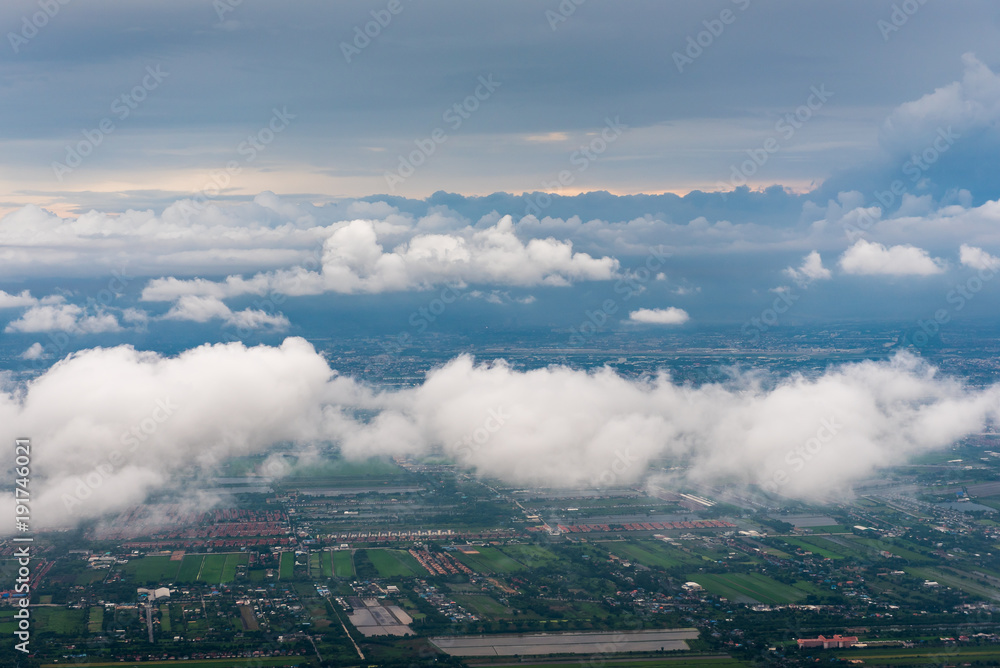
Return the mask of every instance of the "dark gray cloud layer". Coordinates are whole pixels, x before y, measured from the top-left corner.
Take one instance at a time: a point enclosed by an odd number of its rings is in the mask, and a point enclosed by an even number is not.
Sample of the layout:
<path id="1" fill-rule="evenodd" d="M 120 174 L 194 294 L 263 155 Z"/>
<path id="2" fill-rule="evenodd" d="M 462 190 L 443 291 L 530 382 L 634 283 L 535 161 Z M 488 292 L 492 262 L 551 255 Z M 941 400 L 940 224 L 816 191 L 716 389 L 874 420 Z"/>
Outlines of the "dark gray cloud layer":
<path id="1" fill-rule="evenodd" d="M 607 117 L 619 116 L 631 130 L 569 189 L 637 192 L 682 191 L 729 181 L 732 166 L 773 134 L 775 123 L 807 101 L 812 86 L 826 86 L 835 95 L 755 176 L 754 183 L 786 183 L 802 188 L 879 155 L 878 126 L 894 107 L 961 76 L 960 54 L 972 50 L 985 64 L 1000 62 L 997 6 L 984 0 L 924 4 L 890 33 L 878 21 L 893 21 L 894 2 L 851 0 L 834 4 L 783 2 L 686 2 L 583 3 L 562 22 L 551 19 L 560 3 L 400 3 L 398 14 L 386 14 L 388 3 L 282 3 L 185 0 L 168 3 L 66 3 L 33 32 L 24 26 L 41 10 L 37 1 L 20 0 L 0 6 L 0 24 L 7 35 L 0 56 L 4 83 L 3 168 L 24 192 L 7 194 L 11 204 L 28 196 L 56 198 L 63 191 L 163 188 L 175 194 L 199 187 L 206 174 L 232 158 L 240 142 L 265 124 L 274 107 L 286 107 L 297 117 L 288 132 L 264 151 L 247 170 L 295 174 L 295 181 L 270 185 L 276 191 L 358 196 L 387 190 L 383 174 L 442 122 L 446 111 L 473 93 L 478 77 L 493 74 L 503 86 L 468 117 L 400 192 L 421 197 L 443 188 L 468 194 L 538 189 L 565 168 L 570 156 Z M 65 147 L 110 115 L 116 128 L 75 173 L 61 183 L 52 177 L 50 162 L 64 158 Z M 112 104 L 139 85 L 148 66 L 158 66 L 170 75 L 122 120 L 111 112 Z M 348 63 L 343 48 L 375 17 L 392 17 Z M 707 45 L 679 72 L 674 54 L 689 52 L 689 38 Z M 246 194 L 267 188 L 245 174 L 231 185 Z"/>

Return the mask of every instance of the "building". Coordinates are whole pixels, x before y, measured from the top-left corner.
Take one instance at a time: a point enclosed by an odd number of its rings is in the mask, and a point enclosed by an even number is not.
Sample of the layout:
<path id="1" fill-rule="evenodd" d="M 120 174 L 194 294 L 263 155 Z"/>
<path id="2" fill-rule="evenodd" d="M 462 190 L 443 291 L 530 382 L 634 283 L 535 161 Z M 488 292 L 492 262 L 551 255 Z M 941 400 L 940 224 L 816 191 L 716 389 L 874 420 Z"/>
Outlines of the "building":
<path id="1" fill-rule="evenodd" d="M 827 638 L 821 635 L 814 639 L 797 639 L 799 648 L 821 648 L 825 649 L 840 648 L 849 648 L 857 644 L 858 640 L 857 636 L 842 636 L 835 633 L 831 638 Z"/>
<path id="2" fill-rule="evenodd" d="M 163 587 L 153 589 L 141 588 L 137 589 L 137 593 L 141 596 L 145 596 L 150 601 L 155 601 L 161 599 L 170 599 L 170 589 Z"/>

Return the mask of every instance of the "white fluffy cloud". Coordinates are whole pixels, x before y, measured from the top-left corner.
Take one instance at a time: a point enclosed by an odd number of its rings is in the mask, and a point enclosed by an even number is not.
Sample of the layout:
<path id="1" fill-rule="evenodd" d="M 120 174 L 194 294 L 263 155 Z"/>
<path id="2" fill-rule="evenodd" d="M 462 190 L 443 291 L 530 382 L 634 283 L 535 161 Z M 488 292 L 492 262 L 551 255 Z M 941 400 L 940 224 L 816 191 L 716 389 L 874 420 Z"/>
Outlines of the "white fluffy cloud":
<path id="1" fill-rule="evenodd" d="M 829 269 L 823 266 L 820 254 L 814 250 L 804 257 L 802 265 L 799 268 L 789 267 L 784 270 L 784 273 L 799 284 L 805 285 L 813 281 L 830 279 L 832 275 Z"/>
<path id="2" fill-rule="evenodd" d="M 27 349 L 22 353 L 21 358 L 27 360 L 34 360 L 42 358 L 44 354 L 44 349 L 41 343 L 35 342 Z"/>
<path id="3" fill-rule="evenodd" d="M 215 319 L 222 319 L 226 325 L 247 329 L 270 328 L 280 330 L 286 329 L 290 324 L 287 318 L 280 314 L 270 314 L 262 310 L 250 309 L 234 312 L 218 298 L 210 296 L 206 297 L 191 295 L 187 295 L 180 298 L 163 317 L 164 319 L 192 321 L 202 323 Z"/>
<path id="4" fill-rule="evenodd" d="M 371 221 L 355 220 L 335 230 L 324 243 L 321 266 L 315 271 L 302 267 L 256 275 L 249 279 L 231 275 L 221 282 L 167 278 L 151 281 L 143 291 L 143 299 L 151 301 L 176 299 L 180 294 L 219 298 L 272 292 L 291 295 L 319 294 L 325 292 L 350 293 L 376 293 L 430 288 L 434 285 L 480 283 L 520 286 L 567 285 L 578 280 L 607 280 L 617 276 L 618 262 L 610 257 L 594 258 L 585 253 L 573 252 L 572 244 L 554 239 L 532 239 L 525 243 L 516 236 L 512 219 L 508 215 L 491 227 L 462 234 L 418 234 L 388 251 L 380 244 L 378 226 Z"/>
<path id="5" fill-rule="evenodd" d="M 25 290 L 18 294 L 10 294 L 0 289 L 0 308 L 16 308 L 28 306 L 32 306 L 38 303 L 36 299 L 32 297 L 29 291 Z"/>
<path id="6" fill-rule="evenodd" d="M 845 273 L 860 275 L 891 275 L 895 276 L 912 275 L 924 276 L 943 273 L 945 269 L 945 263 L 941 260 L 933 258 L 923 249 L 910 245 L 897 245 L 888 247 L 882 244 L 859 239 L 855 244 L 846 250 L 839 260 L 840 265 Z"/>
<path id="7" fill-rule="evenodd" d="M 463 356 L 429 373 L 422 386 L 381 393 L 333 372 L 308 342 L 290 337 L 281 346 L 205 345 L 170 358 L 125 347 L 81 351 L 62 361 L 24 387 L 0 391 L 0 440 L 28 433 L 46 446 L 36 452 L 33 518 L 42 526 L 63 525 L 140 503 L 149 492 L 171 483 L 179 471 L 211 467 L 228 456 L 267 451 L 277 444 L 312 450 L 320 443 L 336 442 L 347 457 L 443 452 L 467 468 L 518 484 L 606 486 L 641 482 L 662 461 L 684 463 L 689 479 L 710 482 L 755 483 L 792 497 L 816 500 L 845 490 L 854 481 L 920 453 L 945 446 L 996 421 L 1000 388 L 972 389 L 905 354 L 885 362 L 862 362 L 829 369 L 820 376 L 762 380 L 758 373 L 735 378 L 729 385 L 676 386 L 665 373 L 649 379 L 627 379 L 608 369 L 586 372 L 558 366 L 521 372 L 501 362 L 480 365 Z"/>
<path id="8" fill-rule="evenodd" d="M 963 244 L 960 248 L 960 260 L 963 265 L 979 270 L 989 270 L 996 271 L 1000 266 L 1000 259 L 992 255 L 980 248 Z"/>
<path id="9" fill-rule="evenodd" d="M 60 525 L 140 503 L 148 492 L 168 483 L 172 474 L 183 468 L 205 466 L 231 455 L 262 450 L 287 439 L 303 444 L 321 436 L 321 405 L 328 401 L 354 405 L 358 401 L 337 394 L 343 384 L 307 342 L 290 338 L 281 347 L 201 346 L 171 359 L 125 347 L 85 350 L 59 362 L 31 383 L 22 397 L 0 392 L 0 431 L 8 440 L 29 433 L 36 442 L 46 444 L 33 452 L 33 517 L 42 525 Z"/>
<path id="10" fill-rule="evenodd" d="M 629 320 L 634 322 L 646 324 L 671 325 L 678 325 L 686 323 L 690 318 L 689 314 L 685 310 L 675 307 L 668 307 L 663 309 L 656 309 L 642 308 L 632 312 L 629 315 Z"/>
<path id="11" fill-rule="evenodd" d="M 17 319 L 9 323 L 5 329 L 6 332 L 34 333 L 59 331 L 80 334 L 90 334 L 120 331 L 122 329 L 115 315 L 99 310 L 90 314 L 86 308 L 74 304 L 61 303 L 46 305 L 39 304 L 30 308 Z"/>

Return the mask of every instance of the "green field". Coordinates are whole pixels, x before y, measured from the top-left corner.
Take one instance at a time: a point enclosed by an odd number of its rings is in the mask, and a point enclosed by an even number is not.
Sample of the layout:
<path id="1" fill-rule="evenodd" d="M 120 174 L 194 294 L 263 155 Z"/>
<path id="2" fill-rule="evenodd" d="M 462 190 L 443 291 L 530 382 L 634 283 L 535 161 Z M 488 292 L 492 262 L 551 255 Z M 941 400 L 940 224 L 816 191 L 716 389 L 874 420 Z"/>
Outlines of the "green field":
<path id="1" fill-rule="evenodd" d="M 560 560 L 560 557 L 547 548 L 536 545 L 508 545 L 501 548 L 502 552 L 527 567 L 532 568 L 554 564 Z"/>
<path id="2" fill-rule="evenodd" d="M 654 668 L 694 666 L 701 668 L 740 668 L 752 665 L 735 659 L 723 656 L 683 656 L 673 656 L 668 659 L 606 660 L 601 660 L 599 665 L 603 668 Z M 519 668 L 539 668 L 543 666 L 551 667 L 553 663 L 549 662 L 533 663 L 529 661 L 518 664 Z"/>
<path id="3" fill-rule="evenodd" d="M 197 580 L 211 584 L 217 584 L 221 582 L 223 572 L 227 559 L 227 555 L 223 554 L 209 554 L 204 557 L 204 562 L 201 569 L 201 573 Z"/>
<path id="4" fill-rule="evenodd" d="M 183 583 L 193 583 L 197 581 L 204 557 L 204 555 L 194 555 L 184 555 L 180 568 L 174 582 Z"/>
<path id="5" fill-rule="evenodd" d="M 226 584 L 236 580 L 237 567 L 241 565 L 245 566 L 249 564 L 249 555 L 241 553 L 232 553 L 227 555 L 224 567 L 222 572 L 221 583 Z"/>
<path id="6" fill-rule="evenodd" d="M 905 666 L 928 665 L 963 665 L 958 662 L 979 662 L 978 665 L 996 665 L 1000 660 L 1000 649 L 993 647 L 961 647 L 952 646 L 935 648 L 911 648 L 859 649 L 831 651 L 829 656 L 844 659 L 859 659 L 870 665 L 894 665 Z"/>
<path id="7" fill-rule="evenodd" d="M 317 578 L 321 576 L 321 567 L 320 552 L 312 551 L 309 555 L 309 574 L 311 578 Z"/>
<path id="8" fill-rule="evenodd" d="M 819 537 L 809 539 L 782 537 L 781 540 L 788 545 L 801 548 L 805 551 L 811 552 L 823 558 L 838 559 L 844 559 L 843 553 L 837 550 L 840 546 L 835 545 Z"/>
<path id="9" fill-rule="evenodd" d="M 785 604 L 795 602 L 805 597 L 806 592 L 763 575 L 754 573 L 748 574 L 733 573 L 721 574 L 708 574 L 696 573 L 687 575 L 689 580 L 696 582 L 709 591 L 733 601 L 772 604 Z"/>
<path id="10" fill-rule="evenodd" d="M 939 584 L 963 591 L 971 595 L 989 600 L 1000 600 L 1000 590 L 995 587 L 991 587 L 981 581 L 970 578 L 963 578 L 958 574 L 942 569 L 909 567 L 904 569 L 908 574 L 921 579 L 940 582 Z"/>
<path id="11" fill-rule="evenodd" d="M 903 558 L 913 563 L 926 563 L 932 561 L 927 557 L 914 551 L 899 546 L 893 543 L 872 538 L 852 536 L 853 537 L 844 537 L 851 542 L 859 544 L 873 549 L 879 551 L 886 551 Z"/>
<path id="12" fill-rule="evenodd" d="M 332 553 L 333 573 L 339 577 L 354 577 L 355 571 L 351 552 L 347 550 L 339 550 Z"/>
<path id="13" fill-rule="evenodd" d="M 321 573 L 322 577 L 333 577 L 333 571 L 332 556 L 330 550 L 324 550 L 321 555 Z"/>
<path id="14" fill-rule="evenodd" d="M 180 565 L 179 561 L 171 561 L 169 556 L 149 556 L 131 559 L 124 567 L 125 572 L 132 576 L 132 580 L 141 584 L 158 584 L 172 582 L 176 579 Z"/>
<path id="15" fill-rule="evenodd" d="M 172 628 L 171 621 L 169 606 L 170 605 L 164 604 L 159 606 L 160 616 L 160 627 L 162 633 L 170 633 Z"/>
<path id="16" fill-rule="evenodd" d="M 409 475 L 406 471 L 391 461 L 374 458 L 358 462 L 342 460 L 330 460 L 319 464 L 315 463 L 305 468 L 293 468 L 285 479 L 290 485 L 292 480 L 295 487 L 375 487 L 379 485 L 398 485 Z"/>
<path id="17" fill-rule="evenodd" d="M 87 569 L 80 573 L 76 578 L 73 585 L 84 586 L 104 580 L 108 573 L 106 570 L 97 570 Z"/>
<path id="18" fill-rule="evenodd" d="M 88 633 L 95 634 L 101 633 L 103 629 L 104 611 L 103 606 L 94 606 L 89 609 L 88 626 Z"/>
<path id="19" fill-rule="evenodd" d="M 380 577 L 408 577 L 416 575 L 425 575 L 426 571 L 411 555 L 402 550 L 380 549 L 370 549 L 365 551 L 367 556 L 377 570 Z"/>
<path id="20" fill-rule="evenodd" d="M 86 620 L 89 610 L 73 610 L 65 608 L 44 608 L 32 608 L 32 615 L 39 631 L 62 635 L 83 635 L 87 625 Z"/>
<path id="21" fill-rule="evenodd" d="M 808 527 L 811 532 L 816 533 L 851 533 L 851 528 L 844 525 L 826 525 L 824 526 L 816 526 Z"/>
<path id="22" fill-rule="evenodd" d="M 490 596 L 474 594 L 453 594 L 454 600 L 468 611 L 483 617 L 494 619 L 501 617 L 509 616 L 512 610 L 504 606 Z"/>
<path id="23" fill-rule="evenodd" d="M 606 545 L 611 553 L 621 558 L 625 558 L 647 566 L 667 569 L 672 568 L 688 563 L 695 563 L 696 560 L 685 554 L 678 549 L 667 547 L 662 543 L 645 542 L 641 544 L 628 542 L 619 544 Z"/>
<path id="24" fill-rule="evenodd" d="M 489 573 L 505 573 L 519 571 L 525 569 L 524 565 L 508 556 L 495 547 L 477 547 L 478 554 L 466 554 L 455 551 L 453 555 L 475 571 Z"/>
<path id="25" fill-rule="evenodd" d="M 287 551 L 281 553 L 279 572 L 279 579 L 286 580 L 292 579 L 294 575 L 294 568 L 295 556 L 293 552 Z"/>

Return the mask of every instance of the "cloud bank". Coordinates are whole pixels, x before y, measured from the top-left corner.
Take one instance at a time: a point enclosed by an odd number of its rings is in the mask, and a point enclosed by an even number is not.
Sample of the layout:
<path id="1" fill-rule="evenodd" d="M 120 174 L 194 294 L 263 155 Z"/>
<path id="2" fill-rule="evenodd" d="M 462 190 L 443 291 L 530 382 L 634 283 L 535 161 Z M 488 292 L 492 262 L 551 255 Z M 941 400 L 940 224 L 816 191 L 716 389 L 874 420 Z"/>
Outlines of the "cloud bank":
<path id="1" fill-rule="evenodd" d="M 33 516 L 41 525 L 58 526 L 128 507 L 168 484 L 181 472 L 206 471 L 229 456 L 266 452 L 276 447 L 310 450 L 332 442 L 349 458 L 443 452 L 463 467 L 516 484 L 594 487 L 640 483 L 660 465 L 684 465 L 687 480 L 762 485 L 789 497 L 817 500 L 847 491 L 852 482 L 925 451 L 941 448 L 998 420 L 999 387 L 971 388 L 905 353 L 888 361 L 847 364 L 810 378 L 797 375 L 762 380 L 759 374 L 740 376 L 725 384 L 678 386 L 664 373 L 645 379 L 627 379 L 606 368 L 591 372 L 556 366 L 520 372 L 501 362 L 478 364 L 464 355 L 429 373 L 422 386 L 385 392 L 337 374 L 305 340 L 290 337 L 281 346 L 205 345 L 171 358 L 123 347 L 86 350 L 66 358 L 24 387 L 5 387 L 0 397 L 0 437 L 9 440 L 29 433 L 39 445 L 34 460 Z"/>
<path id="2" fill-rule="evenodd" d="M 573 253 L 572 244 L 554 239 L 533 239 L 524 244 L 515 234 L 512 219 L 507 215 L 490 228 L 474 231 L 465 236 L 454 234 L 418 234 L 388 252 L 380 243 L 376 224 L 371 221 L 355 220 L 335 230 L 324 243 L 321 266 L 317 272 L 301 267 L 252 277 L 230 276 L 222 283 L 202 280 L 184 281 L 171 278 L 152 281 L 143 291 L 143 299 L 148 301 L 167 300 L 182 296 L 231 297 L 246 294 L 278 293 L 292 295 L 306 295 L 327 292 L 348 293 L 376 293 L 430 288 L 438 285 L 480 283 L 520 286 L 550 285 L 565 286 L 576 280 L 609 280 L 617 275 L 618 261 L 611 258 L 594 258 L 585 253 Z"/>

